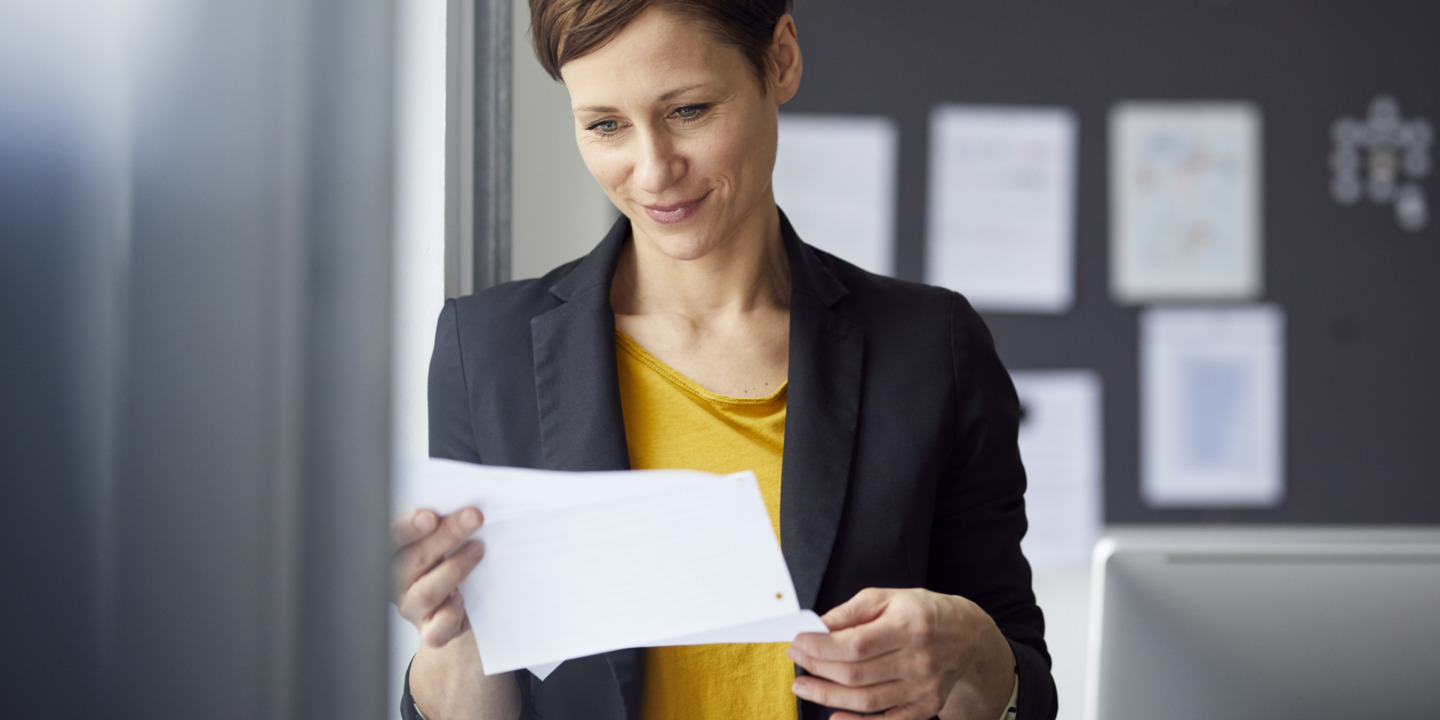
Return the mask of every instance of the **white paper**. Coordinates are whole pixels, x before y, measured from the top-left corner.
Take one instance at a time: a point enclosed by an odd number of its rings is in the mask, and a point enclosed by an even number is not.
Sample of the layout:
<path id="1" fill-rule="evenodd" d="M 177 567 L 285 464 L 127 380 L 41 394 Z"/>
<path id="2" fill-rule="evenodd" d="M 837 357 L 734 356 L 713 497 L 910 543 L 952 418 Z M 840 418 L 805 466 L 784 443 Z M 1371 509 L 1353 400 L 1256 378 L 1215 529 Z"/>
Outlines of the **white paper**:
<path id="1" fill-rule="evenodd" d="M 981 310 L 1060 313 L 1068 310 L 1074 302 L 1074 251 L 1075 117 L 1068 109 L 941 105 L 931 113 L 927 253 L 927 281 L 959 291 Z"/>
<path id="2" fill-rule="evenodd" d="M 1089 567 L 1093 546 L 1099 536 L 1102 519 L 1102 442 L 1101 384 L 1096 372 L 1080 370 L 1056 370 L 1052 371 L 1019 371 L 1011 373 L 1023 412 L 1018 442 L 1028 481 L 1025 500 L 1029 528 L 1021 546 L 1027 558 L 1035 567 Z"/>
<path id="3" fill-rule="evenodd" d="M 1111 165 L 1111 275 L 1113 296 L 1122 303 L 1168 299 L 1252 299 L 1261 293 L 1261 115 L 1255 106 L 1244 103 L 1122 103 L 1112 109 L 1110 121 Z"/>
<path id="4" fill-rule="evenodd" d="M 898 131 L 893 121 L 885 117 L 781 113 L 779 117 L 778 149 L 772 180 L 776 200 L 804 241 L 874 273 L 889 275 L 894 274 L 895 232 L 895 198 Z"/>
<path id="5" fill-rule="evenodd" d="M 802 633 L 813 633 L 828 634 L 828 628 L 815 612 L 808 610 L 803 610 L 797 613 L 786 614 L 743 625 L 722 628 L 650 643 L 649 647 L 716 644 L 787 642 Z M 541 680 L 545 680 L 562 663 L 561 661 L 526 667 Z"/>
<path id="6" fill-rule="evenodd" d="M 800 632 L 825 632 L 817 616 L 801 609 L 752 472 L 723 476 L 691 471 L 568 473 L 490 467 L 443 460 L 425 460 L 400 466 L 397 480 L 399 508 L 427 508 L 445 515 L 472 504 L 481 510 L 486 520 L 475 536 L 485 543 L 485 556 L 460 587 L 484 666 L 489 674 L 529 668 L 542 679 L 563 660 L 626 648 L 704 642 L 785 642 Z"/>
<path id="7" fill-rule="evenodd" d="M 1284 317 L 1279 307 L 1264 305 L 1224 309 L 1152 309 L 1141 315 L 1142 427 L 1142 496 L 1147 504 L 1158 507 L 1205 506 L 1274 506 L 1284 496 Z"/>

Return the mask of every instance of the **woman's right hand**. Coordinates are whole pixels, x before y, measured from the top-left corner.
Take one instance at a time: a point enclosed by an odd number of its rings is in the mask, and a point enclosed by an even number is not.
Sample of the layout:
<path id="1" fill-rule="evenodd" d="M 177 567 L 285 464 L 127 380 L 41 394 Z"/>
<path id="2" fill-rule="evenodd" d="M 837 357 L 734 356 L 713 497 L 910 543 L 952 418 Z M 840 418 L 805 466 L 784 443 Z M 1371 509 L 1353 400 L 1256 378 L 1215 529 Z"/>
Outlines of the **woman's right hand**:
<path id="1" fill-rule="evenodd" d="M 484 521 L 478 509 L 470 507 L 442 517 L 429 510 L 419 509 L 402 514 L 392 521 L 392 540 L 395 550 L 392 560 L 392 599 L 400 615 L 416 627 L 423 641 L 431 647 L 442 647 L 469 627 L 458 585 L 483 557 L 483 545 L 477 540 L 467 540 Z"/>

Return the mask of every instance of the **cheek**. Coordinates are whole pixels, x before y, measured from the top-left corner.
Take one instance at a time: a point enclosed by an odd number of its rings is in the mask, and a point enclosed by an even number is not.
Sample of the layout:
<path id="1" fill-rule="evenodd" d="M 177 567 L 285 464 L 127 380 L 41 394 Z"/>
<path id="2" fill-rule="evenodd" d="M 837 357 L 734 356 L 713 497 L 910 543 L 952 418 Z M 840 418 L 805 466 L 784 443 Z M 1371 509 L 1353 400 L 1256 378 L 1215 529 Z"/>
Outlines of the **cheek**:
<path id="1" fill-rule="evenodd" d="M 757 146 L 752 140 L 731 148 L 731 154 L 728 161 L 738 194 L 745 197 L 757 197 L 763 194 L 769 186 L 773 169 L 773 153 L 768 152 L 763 146 Z"/>
<path id="2" fill-rule="evenodd" d="M 704 166 L 714 169 L 715 173 L 743 186 L 751 184 L 761 164 L 753 136 L 738 127 L 736 130 L 713 136 L 701 147 L 697 148 L 696 157 L 703 158 Z"/>
<path id="3" fill-rule="evenodd" d="M 773 119 L 757 114 L 745 123 L 742 131 L 727 139 L 724 146 L 725 162 L 737 176 L 743 178 L 750 190 L 757 192 L 769 184 L 774 165 L 777 137 L 776 123 Z"/>
<path id="4" fill-rule="evenodd" d="M 607 190 L 619 182 L 624 173 L 618 158 L 615 153 L 609 152 L 604 148 L 580 146 L 580 152 L 583 161 L 592 176 Z"/>

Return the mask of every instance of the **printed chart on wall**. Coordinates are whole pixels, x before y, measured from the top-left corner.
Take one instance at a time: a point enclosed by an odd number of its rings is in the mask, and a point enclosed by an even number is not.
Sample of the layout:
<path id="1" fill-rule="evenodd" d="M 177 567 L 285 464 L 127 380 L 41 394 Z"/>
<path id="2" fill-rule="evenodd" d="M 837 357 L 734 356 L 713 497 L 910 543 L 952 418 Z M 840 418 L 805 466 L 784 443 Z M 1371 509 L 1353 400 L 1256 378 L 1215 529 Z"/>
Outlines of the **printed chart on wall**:
<path id="1" fill-rule="evenodd" d="M 926 262 L 928 282 L 961 291 L 977 309 L 1010 312 L 1063 313 L 1074 303 L 1074 202 L 1076 121 L 1068 109 L 943 105 L 931 111 L 931 129 Z"/>
<path id="2" fill-rule="evenodd" d="M 1088 568 L 1102 522 L 1102 437 L 1101 386 L 1098 374 L 1084 370 L 1054 370 L 1050 371 L 1016 371 L 1011 374 L 1023 411 L 1017 440 L 1027 475 L 1026 506 L 1029 529 L 1021 544 L 1026 558 L 1036 567 Z"/>
<path id="3" fill-rule="evenodd" d="M 1142 466 L 1141 495 L 1153 507 L 1270 507 L 1278 504 L 1284 496 L 1284 315 L 1276 305 L 1262 305 L 1222 309 L 1166 308 L 1148 310 L 1141 315 Z"/>
<path id="4" fill-rule="evenodd" d="M 804 241 L 877 274 L 894 274 L 895 239 L 895 193 L 898 131 L 893 121 L 886 117 L 788 114 L 780 114 L 779 145 L 772 178 L 776 200 Z"/>
<path id="5" fill-rule="evenodd" d="M 1111 278 L 1113 295 L 1122 304 L 1171 299 L 1253 299 L 1261 293 L 1261 229 L 1260 112 L 1246 103 L 1129 103 L 1118 104 L 1111 112 Z"/>

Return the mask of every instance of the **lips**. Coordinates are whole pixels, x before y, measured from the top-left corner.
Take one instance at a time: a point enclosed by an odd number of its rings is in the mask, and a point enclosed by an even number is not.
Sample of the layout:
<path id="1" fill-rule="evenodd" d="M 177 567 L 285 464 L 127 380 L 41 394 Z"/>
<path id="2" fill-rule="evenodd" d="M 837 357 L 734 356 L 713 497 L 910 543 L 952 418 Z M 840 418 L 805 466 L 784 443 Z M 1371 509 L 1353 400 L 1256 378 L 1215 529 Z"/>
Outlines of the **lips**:
<path id="1" fill-rule="evenodd" d="M 672 224 L 682 222 L 694 216 L 702 203 L 709 195 L 708 191 L 703 195 L 695 199 L 669 204 L 648 204 L 642 206 L 648 217 L 661 224 Z"/>

